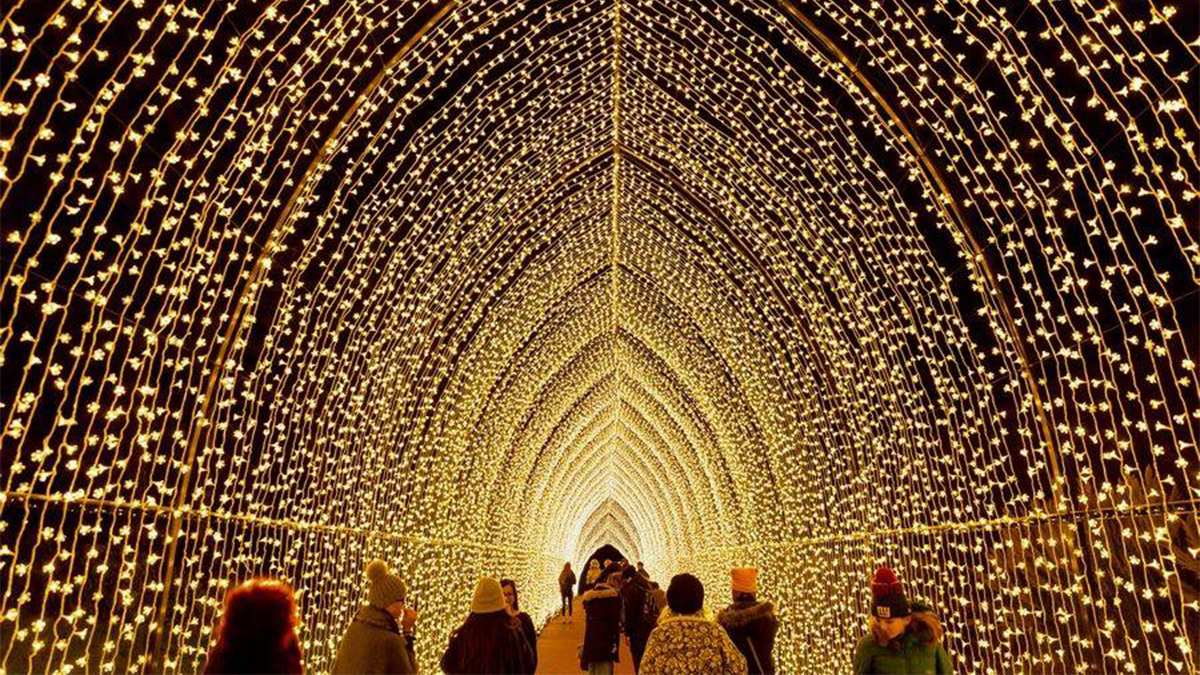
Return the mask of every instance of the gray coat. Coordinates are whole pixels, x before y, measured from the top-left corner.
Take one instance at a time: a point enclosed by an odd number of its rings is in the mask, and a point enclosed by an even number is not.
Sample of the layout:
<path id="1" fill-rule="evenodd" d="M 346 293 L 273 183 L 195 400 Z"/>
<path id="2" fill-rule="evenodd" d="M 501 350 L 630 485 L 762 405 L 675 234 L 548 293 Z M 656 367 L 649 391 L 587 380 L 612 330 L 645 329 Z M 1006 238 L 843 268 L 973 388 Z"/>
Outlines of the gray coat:
<path id="1" fill-rule="evenodd" d="M 395 618 L 385 610 L 371 605 L 362 607 L 344 634 L 331 670 L 331 675 L 388 674 L 410 675 L 416 673 L 415 657 L 409 650 Z"/>

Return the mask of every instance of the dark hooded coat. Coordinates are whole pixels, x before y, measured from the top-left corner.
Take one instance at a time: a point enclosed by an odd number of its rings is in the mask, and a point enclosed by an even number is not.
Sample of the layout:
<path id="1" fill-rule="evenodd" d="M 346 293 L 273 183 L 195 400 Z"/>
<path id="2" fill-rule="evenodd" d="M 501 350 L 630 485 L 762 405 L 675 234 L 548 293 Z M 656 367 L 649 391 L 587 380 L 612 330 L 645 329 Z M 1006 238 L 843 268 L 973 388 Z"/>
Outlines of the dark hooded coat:
<path id="1" fill-rule="evenodd" d="M 725 629 L 736 646 L 746 659 L 750 675 L 759 675 L 772 674 L 776 672 L 773 656 L 773 649 L 779 626 L 779 622 L 771 602 L 761 601 L 740 601 L 732 604 L 718 614 L 717 621 Z"/>
<path id="2" fill-rule="evenodd" d="M 589 663 L 617 662 L 619 654 L 619 641 L 621 632 L 622 606 L 621 598 L 617 590 L 606 583 L 599 583 L 579 598 L 586 612 L 586 624 L 584 642 L 580 655 L 581 669 L 587 670 Z"/>

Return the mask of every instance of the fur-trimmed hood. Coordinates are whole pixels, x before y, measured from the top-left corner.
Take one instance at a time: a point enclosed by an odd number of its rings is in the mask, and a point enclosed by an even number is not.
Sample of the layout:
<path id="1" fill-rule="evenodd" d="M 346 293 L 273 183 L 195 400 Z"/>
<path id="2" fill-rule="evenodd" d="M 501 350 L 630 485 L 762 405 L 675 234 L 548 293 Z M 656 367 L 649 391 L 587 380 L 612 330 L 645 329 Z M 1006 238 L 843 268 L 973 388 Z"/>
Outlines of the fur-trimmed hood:
<path id="1" fill-rule="evenodd" d="M 737 648 L 746 657 L 749 675 L 759 675 L 765 673 L 774 674 L 776 670 L 773 654 L 775 639 L 780 625 L 773 603 L 765 601 L 753 602 L 736 602 L 720 612 L 716 619 L 718 624 L 724 628 Z"/>
<path id="2" fill-rule="evenodd" d="M 720 611 L 716 618 L 717 622 L 725 627 L 742 627 L 758 619 L 768 617 L 775 618 L 775 608 L 772 602 L 766 601 L 750 603 L 736 603 Z"/>
<path id="3" fill-rule="evenodd" d="M 619 594 L 617 590 L 606 584 L 598 584 L 580 596 L 581 602 L 587 602 L 595 599 L 617 597 Z"/>
<path id="4" fill-rule="evenodd" d="M 619 643 L 621 624 L 622 603 L 617 589 L 605 584 L 599 584 L 580 596 L 586 615 L 583 647 L 580 653 L 580 670 L 587 670 L 590 663 L 596 663 L 619 660 Z"/>
<path id="5" fill-rule="evenodd" d="M 912 614 L 909 631 L 923 643 L 928 644 L 941 644 L 944 631 L 939 619 L 932 611 L 917 611 Z"/>

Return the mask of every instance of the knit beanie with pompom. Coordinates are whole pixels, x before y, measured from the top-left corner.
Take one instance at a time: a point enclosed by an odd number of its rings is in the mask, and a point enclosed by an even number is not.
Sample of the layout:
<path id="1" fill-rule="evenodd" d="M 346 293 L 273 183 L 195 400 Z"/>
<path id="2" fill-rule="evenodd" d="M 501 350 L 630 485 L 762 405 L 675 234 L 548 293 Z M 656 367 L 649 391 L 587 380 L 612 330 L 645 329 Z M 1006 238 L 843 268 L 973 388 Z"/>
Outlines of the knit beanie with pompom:
<path id="1" fill-rule="evenodd" d="M 369 581 L 369 587 L 367 600 L 370 605 L 381 608 L 385 608 L 398 601 L 406 599 L 406 584 L 397 576 L 391 573 L 389 567 L 384 561 L 376 559 L 369 562 L 365 569 L 365 573 Z"/>
<path id="2" fill-rule="evenodd" d="M 908 616 L 912 613 L 900 582 L 893 570 L 885 566 L 881 566 L 877 569 L 871 583 L 871 587 L 873 599 L 872 606 L 872 615 L 878 618 L 898 618 Z"/>

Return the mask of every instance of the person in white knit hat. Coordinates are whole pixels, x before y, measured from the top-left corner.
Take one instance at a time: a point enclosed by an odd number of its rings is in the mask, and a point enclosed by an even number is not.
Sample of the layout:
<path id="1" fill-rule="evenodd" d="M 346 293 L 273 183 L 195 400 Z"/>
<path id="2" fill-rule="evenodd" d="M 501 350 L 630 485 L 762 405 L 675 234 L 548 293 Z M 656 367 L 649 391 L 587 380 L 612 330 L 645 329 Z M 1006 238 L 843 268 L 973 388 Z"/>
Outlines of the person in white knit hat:
<path id="1" fill-rule="evenodd" d="M 406 607 L 407 586 L 399 577 L 391 572 L 387 564 L 380 560 L 373 560 L 366 566 L 365 573 L 368 580 L 367 604 L 361 607 L 342 638 L 331 671 L 333 675 L 370 673 L 375 674 L 412 674 L 417 672 L 415 655 L 402 630 L 402 625 L 410 626 L 415 619 L 415 612 Z"/>

